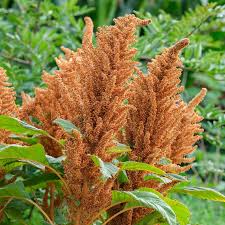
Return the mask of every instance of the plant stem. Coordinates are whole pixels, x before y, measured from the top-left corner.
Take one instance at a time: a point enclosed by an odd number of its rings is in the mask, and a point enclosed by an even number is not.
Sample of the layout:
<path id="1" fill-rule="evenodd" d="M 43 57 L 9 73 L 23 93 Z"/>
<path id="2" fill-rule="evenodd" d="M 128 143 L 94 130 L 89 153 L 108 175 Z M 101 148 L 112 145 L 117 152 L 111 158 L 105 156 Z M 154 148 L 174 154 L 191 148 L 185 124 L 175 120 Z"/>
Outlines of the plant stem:
<path id="1" fill-rule="evenodd" d="M 82 194 L 80 200 L 80 204 L 77 211 L 76 216 L 76 225 L 80 225 L 81 212 L 82 214 L 81 209 L 82 199 L 87 195 L 88 191 L 88 184 L 86 180 L 85 180 L 83 185 L 82 188 Z"/>
<path id="2" fill-rule="evenodd" d="M 94 221 L 98 219 L 101 215 L 103 212 L 107 211 L 112 208 L 118 205 L 125 203 L 126 201 L 122 202 L 121 202 L 113 204 L 103 209 L 91 219 L 91 220 L 88 224 L 92 225 L 90 224 L 94 223 Z"/>
<path id="3" fill-rule="evenodd" d="M 40 169 L 40 167 L 36 165 L 40 165 L 43 166 L 43 167 L 48 169 L 57 175 L 58 177 L 62 182 L 66 189 L 69 195 L 70 194 L 71 194 L 70 190 L 66 182 L 60 174 L 60 173 L 53 168 L 48 165 L 32 160 L 29 159 L 29 160 L 21 158 L 22 159 L 18 159 L 15 161 L 19 161 L 24 162 Z M 42 169 L 41 169 L 44 173 L 46 171 Z"/>
<path id="4" fill-rule="evenodd" d="M 11 61 L 17 62 L 17 63 L 25 65 L 29 65 L 30 66 L 31 65 L 31 61 L 25 60 L 12 56 L 8 56 L 4 54 L 1 54 L 1 56 Z"/>
<path id="5" fill-rule="evenodd" d="M 1 214 L 8 205 L 12 200 L 14 198 L 10 198 L 3 207 L 3 208 L 0 209 L 0 216 Z"/>
<path id="6" fill-rule="evenodd" d="M 195 27 L 194 28 L 190 33 L 185 36 L 185 38 L 187 38 L 191 36 L 196 30 L 200 29 L 200 28 L 211 16 L 212 15 L 209 16 L 204 19 Z"/>
<path id="7" fill-rule="evenodd" d="M 54 183 L 50 183 L 50 204 L 49 215 L 52 221 L 54 222 L 54 199 L 55 185 Z"/>
<path id="8" fill-rule="evenodd" d="M 116 217 L 125 212 L 133 209 L 143 207 L 141 206 L 136 206 L 138 207 L 126 208 L 124 209 L 115 214 L 102 224 L 102 225 L 106 225 L 108 223 Z"/>
<path id="9" fill-rule="evenodd" d="M 33 205 L 30 211 L 28 216 L 26 217 L 29 219 L 33 218 L 32 217 L 32 214 L 34 209 L 34 205 Z"/>
<path id="10" fill-rule="evenodd" d="M 42 199 L 43 203 L 43 206 L 42 206 L 45 212 L 46 211 L 48 210 L 48 198 L 49 188 L 48 184 L 45 190 L 45 193 L 43 197 L 43 201 Z"/>
<path id="11" fill-rule="evenodd" d="M 35 206 L 43 215 L 46 219 L 51 225 L 55 225 L 49 217 L 45 212 L 38 204 L 31 200 L 26 198 L 14 196 L 0 196 L 0 198 L 7 198 L 14 199 L 12 198 L 20 200 L 25 201 Z"/>

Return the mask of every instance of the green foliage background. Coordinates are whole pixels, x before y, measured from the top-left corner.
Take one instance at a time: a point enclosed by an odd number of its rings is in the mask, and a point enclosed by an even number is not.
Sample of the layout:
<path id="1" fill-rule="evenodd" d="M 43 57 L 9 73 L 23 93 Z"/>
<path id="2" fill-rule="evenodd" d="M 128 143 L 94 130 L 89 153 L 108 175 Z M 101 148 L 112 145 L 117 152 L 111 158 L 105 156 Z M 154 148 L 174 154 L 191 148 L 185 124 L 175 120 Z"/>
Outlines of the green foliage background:
<path id="1" fill-rule="evenodd" d="M 139 30 L 139 40 L 136 46 L 139 51 L 137 57 L 144 65 L 164 48 L 170 46 L 178 40 L 185 37 L 190 38 L 191 43 L 184 51 L 182 57 L 184 64 L 184 71 L 182 77 L 182 83 L 186 89 L 183 97 L 188 100 L 198 92 L 201 87 L 207 87 L 209 91 L 203 104 L 198 109 L 205 118 L 203 125 L 205 129 L 204 138 L 199 144 L 199 148 L 196 154 L 197 159 L 192 170 L 192 182 L 197 185 L 199 184 L 215 188 L 225 194 L 225 64 L 225 0 L 216 1 L 198 0 L 138 0 L 66 0 L 1 0 L 0 5 L 0 66 L 5 68 L 17 92 L 17 99 L 20 104 L 20 93 L 24 91 L 33 95 L 33 88 L 38 85 L 43 86 L 40 76 L 43 70 L 50 72 L 57 69 L 54 58 L 61 54 L 60 46 L 68 47 L 74 50 L 80 46 L 84 26 L 83 19 L 85 15 L 91 16 L 94 21 L 95 27 L 102 25 L 108 25 L 112 23 L 113 18 L 134 11 L 140 18 L 148 18 L 152 19 L 152 24 Z M 225 211 L 224 205 L 220 203 L 206 203 L 182 197 L 182 200 L 188 204 L 193 210 L 192 224 L 208 225 L 215 224 L 224 225 Z"/>

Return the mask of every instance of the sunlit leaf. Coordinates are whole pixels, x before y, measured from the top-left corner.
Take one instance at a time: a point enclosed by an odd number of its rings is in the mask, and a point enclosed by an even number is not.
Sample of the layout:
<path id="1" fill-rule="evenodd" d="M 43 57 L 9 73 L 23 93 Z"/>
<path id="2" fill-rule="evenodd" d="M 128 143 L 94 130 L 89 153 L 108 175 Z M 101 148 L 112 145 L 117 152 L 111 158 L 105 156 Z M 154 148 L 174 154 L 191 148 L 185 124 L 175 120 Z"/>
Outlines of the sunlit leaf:
<path id="1" fill-rule="evenodd" d="M 25 193 L 25 188 L 22 181 L 18 181 L 4 186 L 2 187 L 0 187 L 0 199 L 3 196 L 11 197 L 12 196 L 20 197 L 25 198 L 29 198 L 29 195 L 26 191 Z"/>
<path id="2" fill-rule="evenodd" d="M 27 162 L 28 160 L 31 163 L 37 164 L 39 163 L 43 164 L 48 165 L 48 162 L 45 156 L 45 151 L 42 145 L 41 144 L 37 144 L 35 145 L 30 146 L 12 145 L 0 145 L 0 165 L 7 171 L 8 171 Z M 38 167 L 38 165 L 34 166 Z"/>
<path id="3" fill-rule="evenodd" d="M 12 134 L 11 136 L 10 134 L 10 138 L 15 139 L 13 140 L 18 140 L 31 145 L 36 144 L 37 144 L 39 140 L 38 139 L 37 137 L 28 137 L 20 136 Z"/>
<path id="4" fill-rule="evenodd" d="M 183 187 L 185 188 L 179 187 L 175 187 L 170 190 L 172 192 L 174 192 L 188 194 L 198 198 L 210 200 L 212 201 L 225 202 L 225 196 L 217 191 L 209 188 L 203 187 Z"/>
<path id="5" fill-rule="evenodd" d="M 117 178 L 120 184 L 125 183 L 129 183 L 129 179 L 125 170 L 121 170 L 118 175 L 118 178 Z"/>
<path id="6" fill-rule="evenodd" d="M 123 144 L 117 143 L 118 144 L 114 146 L 107 149 L 106 151 L 109 153 L 124 153 L 131 152 L 131 150 L 129 146 Z"/>
<path id="7" fill-rule="evenodd" d="M 130 161 L 125 162 L 121 163 L 121 169 L 125 170 L 138 171 L 146 171 L 154 173 L 161 175 L 165 174 L 166 173 L 162 170 L 152 165 L 140 162 Z"/>
<path id="8" fill-rule="evenodd" d="M 17 134 L 34 135 L 48 135 L 48 133 L 46 131 L 42 130 L 30 125 L 25 122 L 15 118 L 4 115 L 0 115 L 0 129 L 3 129 L 11 132 Z"/>
<path id="9" fill-rule="evenodd" d="M 188 208 L 182 203 L 176 200 L 173 200 L 168 198 L 164 198 L 165 202 L 172 208 L 176 215 L 177 220 L 179 223 L 179 225 L 187 225 L 189 222 L 191 215 L 191 214 Z"/>
<path id="10" fill-rule="evenodd" d="M 103 162 L 100 158 L 95 155 L 92 155 L 91 158 L 95 165 L 99 167 L 100 167 L 100 172 L 101 170 L 103 180 L 105 180 L 109 178 L 112 178 L 119 170 L 119 168 L 113 164 L 108 162 Z"/>
<path id="11" fill-rule="evenodd" d="M 165 176 L 170 179 L 172 180 L 183 181 L 187 181 L 186 177 L 182 176 L 177 174 L 167 173 Z"/>
<path id="12" fill-rule="evenodd" d="M 164 200 L 154 193 L 149 191 L 142 191 L 136 190 L 134 191 L 123 191 L 125 192 L 119 191 L 113 191 L 112 196 L 112 203 L 125 202 L 127 202 L 126 208 L 131 208 L 142 207 L 155 209 L 157 211 L 165 218 L 170 225 L 175 225 L 176 223 L 176 217 L 174 212 L 172 209 Z"/>
<path id="13" fill-rule="evenodd" d="M 172 180 L 162 176 L 160 176 L 156 174 L 148 174 L 144 176 L 144 181 L 153 180 L 155 180 L 161 183 L 165 183 L 164 184 L 172 182 Z"/>
<path id="14" fill-rule="evenodd" d="M 57 119 L 56 119 L 52 122 L 58 125 L 62 128 L 68 133 L 71 134 L 73 130 L 76 130 L 80 132 L 80 131 L 73 123 L 68 120 L 64 120 L 64 119 L 59 118 Z"/>

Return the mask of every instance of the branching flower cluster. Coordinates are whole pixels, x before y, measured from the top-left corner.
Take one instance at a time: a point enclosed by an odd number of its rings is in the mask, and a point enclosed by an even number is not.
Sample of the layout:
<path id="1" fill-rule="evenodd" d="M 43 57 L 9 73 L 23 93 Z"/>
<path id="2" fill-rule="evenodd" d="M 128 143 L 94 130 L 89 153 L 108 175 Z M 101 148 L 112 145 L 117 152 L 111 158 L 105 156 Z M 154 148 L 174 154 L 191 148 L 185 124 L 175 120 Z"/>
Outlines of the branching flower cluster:
<path id="1" fill-rule="evenodd" d="M 139 19 L 132 14 L 115 19 L 115 26 L 107 26 L 99 28 L 96 34 L 96 45 L 93 44 L 93 25 L 90 18 L 85 18 L 86 27 L 81 48 L 75 52 L 66 48 L 62 48 L 66 56 L 55 59 L 59 68 L 53 75 L 43 72 L 43 79 L 47 88 L 36 88 L 34 98 L 22 93 L 23 105 L 18 108 L 15 103 L 15 95 L 2 69 L 0 71 L 0 114 L 14 116 L 46 131 L 56 139 L 64 139 L 66 144 L 63 150 L 59 144 L 47 137 L 41 138 L 41 142 L 45 148 L 47 154 L 56 157 L 66 155 L 64 166 L 65 178 L 70 189 L 64 191 L 70 210 L 70 218 L 75 224 L 88 225 L 94 215 L 111 204 L 111 193 L 113 189 L 132 190 L 142 187 L 150 187 L 164 193 L 177 182 L 161 185 L 156 180 L 146 181 L 142 180 L 146 172 L 128 172 L 129 184 L 119 184 L 115 177 L 104 181 L 100 179 L 101 173 L 89 156 L 95 155 L 105 162 L 112 162 L 117 154 L 110 154 L 107 150 L 118 142 L 128 145 L 132 151 L 128 155 L 130 160 L 147 163 L 160 168 L 169 173 L 179 173 L 189 170 L 194 159 L 188 157 L 195 149 L 194 145 L 201 137 L 197 134 L 203 131 L 199 123 L 203 119 L 195 111 L 195 107 L 201 102 L 207 92 L 204 88 L 191 102 L 185 103 L 180 96 L 183 88 L 180 84 L 180 78 L 182 70 L 182 64 L 179 58 L 180 51 L 189 44 L 188 38 L 178 42 L 173 46 L 165 50 L 148 64 L 148 71 L 145 75 L 138 67 L 138 63 L 133 60 L 136 50 L 132 46 L 136 40 L 135 32 L 137 27 L 146 25 L 151 21 Z M 114 219 L 111 224 L 131 224 L 150 211 L 141 209 L 132 211 Z M 58 118 L 70 121 L 78 128 L 73 130 L 72 134 L 68 134 L 53 121 Z M 6 142 L 6 134 L 0 132 L 0 142 Z M 117 207 L 108 213 L 116 213 L 121 207 Z M 163 159 L 167 159 L 168 163 L 161 163 Z"/>

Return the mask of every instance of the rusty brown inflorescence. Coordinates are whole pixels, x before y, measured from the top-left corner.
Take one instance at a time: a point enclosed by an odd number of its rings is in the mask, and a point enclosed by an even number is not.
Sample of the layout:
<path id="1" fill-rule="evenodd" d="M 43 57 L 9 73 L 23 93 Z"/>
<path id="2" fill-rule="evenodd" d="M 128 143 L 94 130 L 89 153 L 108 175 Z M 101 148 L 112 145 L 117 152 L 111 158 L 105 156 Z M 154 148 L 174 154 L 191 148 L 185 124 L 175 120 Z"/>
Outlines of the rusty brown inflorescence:
<path id="1" fill-rule="evenodd" d="M 129 103 L 135 108 L 129 111 L 124 133 L 120 137 L 121 141 L 131 146 L 132 150 L 130 158 L 135 161 L 144 162 L 159 167 L 169 173 L 173 173 L 178 174 L 186 171 L 191 168 L 191 162 L 195 159 L 186 157 L 195 150 L 194 144 L 202 137 L 195 134 L 203 131 L 199 123 L 203 118 L 198 115 L 194 110 L 197 105 L 203 100 L 207 90 L 203 88 L 199 94 L 188 104 L 183 101 L 180 94 L 184 89 L 180 84 L 180 80 L 182 63 L 179 58 L 179 54 L 182 49 L 188 45 L 189 39 L 183 39 L 170 48 L 164 50 L 161 55 L 156 56 L 148 65 L 148 72 L 146 75 L 136 67 L 136 75 L 130 89 L 132 93 L 129 99 Z M 177 182 L 173 182 L 163 185 L 154 180 L 144 181 L 145 172 L 133 172 L 129 174 L 130 183 L 124 187 L 127 190 L 132 190 L 141 187 L 146 187 L 153 188 L 163 193 L 173 186 Z M 131 224 L 150 211 L 148 210 L 139 209 L 126 213 L 114 220 L 112 224 L 116 224 L 119 220 L 124 222 L 124 224 Z M 160 162 L 164 159 L 169 159 L 170 163 L 161 166 Z"/>
<path id="2" fill-rule="evenodd" d="M 14 90 L 11 86 L 11 85 L 8 81 L 8 79 L 5 73 L 5 70 L 1 68 L 0 69 L 0 115 L 17 116 L 18 110 L 18 109 L 15 103 L 15 94 Z M 0 130 L 0 144 L 3 143 L 8 143 L 8 138 L 10 134 L 9 132 L 2 130 Z"/>
<path id="3" fill-rule="evenodd" d="M 96 45 L 92 43 L 93 33 L 93 24 L 91 18 L 85 17 L 86 27 L 81 47 L 75 52 L 66 48 L 61 48 L 65 53 L 65 58 L 61 57 L 56 59 L 59 70 L 55 71 L 53 76 L 44 71 L 43 78 L 47 88 L 36 88 L 34 98 L 22 93 L 23 105 L 18 109 L 14 102 L 14 92 L 9 86 L 4 71 L 0 70 L 0 114 L 4 114 L 17 117 L 33 124 L 32 117 L 38 121 L 36 126 L 49 132 L 55 139 L 66 139 L 65 149 L 63 152 L 60 145 L 47 137 L 42 137 L 41 142 L 49 155 L 56 157 L 66 154 L 67 158 L 64 164 L 65 178 L 70 189 L 64 192 L 70 209 L 70 219 L 80 225 L 87 225 L 94 215 L 104 208 L 110 205 L 111 199 L 111 192 L 115 187 L 124 190 L 132 190 L 143 186 L 153 188 L 163 193 L 176 183 L 162 185 L 155 181 L 143 181 L 144 172 L 128 172 L 130 183 L 125 185 L 119 185 L 113 177 L 104 182 L 100 178 L 100 171 L 93 163 L 89 156 L 94 154 L 106 162 L 111 162 L 115 155 L 107 153 L 107 149 L 114 145 L 115 140 L 130 146 L 132 150 L 129 156 L 131 160 L 143 162 L 159 167 L 169 173 L 178 173 L 186 171 L 191 167 L 191 163 L 194 159 L 187 156 L 195 150 L 194 144 L 201 136 L 195 135 L 203 130 L 199 123 L 202 119 L 195 111 L 195 107 L 201 102 L 207 92 L 204 88 L 189 104 L 183 101 L 180 94 L 183 90 L 180 81 L 182 63 L 179 57 L 180 51 L 189 44 L 188 38 L 178 42 L 173 46 L 165 50 L 148 64 L 148 73 L 144 74 L 137 66 L 137 62 L 133 61 L 136 51 L 132 46 L 136 40 L 135 32 L 137 27 L 146 25 L 151 21 L 139 19 L 132 14 L 115 19 L 115 26 L 107 26 L 99 28 L 96 34 Z M 138 209 L 115 218 L 111 224 L 132 224 L 142 216 L 149 212 L 148 210 Z M 71 121 L 79 129 L 73 131 L 72 135 L 67 134 L 57 125 L 53 122 L 57 117 Z M 164 158 L 169 159 L 170 163 L 165 165 L 159 163 Z M 109 212 L 116 212 L 121 209 L 118 207 Z M 128 104 L 123 103 L 128 99 Z M 0 142 L 4 139 L 0 136 Z"/>

